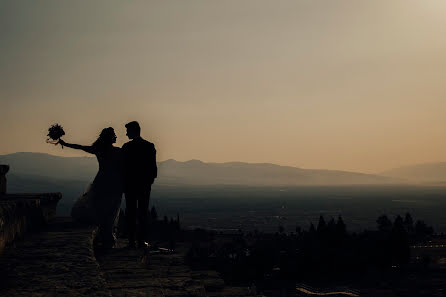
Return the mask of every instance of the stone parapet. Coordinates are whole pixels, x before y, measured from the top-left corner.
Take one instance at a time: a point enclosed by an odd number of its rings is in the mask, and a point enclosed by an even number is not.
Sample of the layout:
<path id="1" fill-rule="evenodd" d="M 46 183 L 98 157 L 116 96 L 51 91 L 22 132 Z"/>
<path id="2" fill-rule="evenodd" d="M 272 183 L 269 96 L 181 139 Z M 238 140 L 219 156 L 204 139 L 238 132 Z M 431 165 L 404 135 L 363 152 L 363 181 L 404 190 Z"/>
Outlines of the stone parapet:
<path id="1" fill-rule="evenodd" d="M 10 244 L 19 237 L 23 236 L 25 232 L 38 229 L 43 225 L 48 224 L 49 221 L 56 216 L 56 210 L 57 204 L 62 197 L 61 193 L 18 194 L 7 194 L 7 182 L 6 175 L 10 169 L 9 165 L 0 165 L 0 255 L 7 244 Z"/>
<path id="2" fill-rule="evenodd" d="M 62 197 L 61 193 L 47 193 L 43 194 L 6 194 L 1 196 L 0 201 L 0 254 L 6 246 L 22 236 L 27 232 L 37 230 L 44 225 L 46 225 L 56 214 L 56 207 L 58 202 Z"/>
<path id="3" fill-rule="evenodd" d="M 3 195 L 0 201 L 3 202 L 8 201 L 12 202 L 21 201 L 28 201 L 39 200 L 39 204 L 41 208 L 42 218 L 46 224 L 50 220 L 56 216 L 56 212 L 57 204 L 62 197 L 62 193 L 56 192 L 58 193 L 38 193 L 32 194 L 34 193 L 18 194 L 9 194 Z"/>

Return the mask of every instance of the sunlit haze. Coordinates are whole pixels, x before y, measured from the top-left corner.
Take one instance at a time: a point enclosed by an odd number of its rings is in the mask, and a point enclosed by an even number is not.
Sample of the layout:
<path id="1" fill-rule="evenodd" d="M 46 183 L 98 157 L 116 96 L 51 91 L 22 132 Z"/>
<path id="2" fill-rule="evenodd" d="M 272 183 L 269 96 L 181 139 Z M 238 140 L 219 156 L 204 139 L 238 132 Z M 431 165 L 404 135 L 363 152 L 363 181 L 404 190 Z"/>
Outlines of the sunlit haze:
<path id="1" fill-rule="evenodd" d="M 41 152 L 63 156 L 86 155 L 77 151 L 45 143 L 47 130 L 52 123 L 59 123 L 65 128 L 67 142 L 91 144 L 102 129 L 111 125 L 116 130 L 119 147 L 127 140 L 124 125 L 131 120 L 140 121 L 143 137 L 156 144 L 159 161 L 171 158 L 182 161 L 196 159 L 208 162 L 242 161 L 247 162 L 264 162 L 301 167 L 376 172 L 400 166 L 427 162 L 446 161 L 446 4 L 442 1 L 295 1 L 228 1 L 2 1 L 0 5 L 0 154 L 19 152 Z"/>

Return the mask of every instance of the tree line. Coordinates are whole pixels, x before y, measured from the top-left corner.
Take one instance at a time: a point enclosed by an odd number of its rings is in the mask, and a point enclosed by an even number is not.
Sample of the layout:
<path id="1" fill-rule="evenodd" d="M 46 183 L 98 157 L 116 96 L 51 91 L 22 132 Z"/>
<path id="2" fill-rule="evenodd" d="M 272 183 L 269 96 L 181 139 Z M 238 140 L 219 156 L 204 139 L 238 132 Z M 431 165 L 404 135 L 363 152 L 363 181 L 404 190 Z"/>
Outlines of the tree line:
<path id="1" fill-rule="evenodd" d="M 274 280 L 305 281 L 319 279 L 317 280 L 353 279 L 368 275 L 380 276 L 395 270 L 402 271 L 407 268 L 410 260 L 410 245 L 429 240 L 434 233 L 434 229 L 421 220 L 415 222 L 408 212 L 404 217 L 397 215 L 392 222 L 387 215 L 380 216 L 376 221 L 378 229 L 349 233 L 341 215 L 336 220 L 331 217 L 328 221 L 321 215 L 316 226 L 312 224 L 306 230 L 299 227 L 293 233 L 285 233 L 283 227 L 279 226 L 278 232 L 271 234 L 256 231 L 252 232 L 227 235 L 198 230 L 191 236 L 192 245 L 187 256 L 188 263 L 196 267 L 204 266 L 219 271 L 227 282 L 239 284 L 249 284 L 257 281 Z"/>

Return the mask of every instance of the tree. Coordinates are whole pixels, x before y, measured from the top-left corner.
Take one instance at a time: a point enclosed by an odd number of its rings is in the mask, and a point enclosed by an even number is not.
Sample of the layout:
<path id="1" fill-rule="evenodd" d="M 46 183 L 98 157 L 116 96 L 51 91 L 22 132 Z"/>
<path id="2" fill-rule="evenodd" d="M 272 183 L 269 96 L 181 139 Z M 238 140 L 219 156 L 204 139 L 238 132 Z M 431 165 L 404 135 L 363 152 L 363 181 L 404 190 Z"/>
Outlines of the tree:
<path id="1" fill-rule="evenodd" d="M 406 233 L 406 232 L 403 219 L 402 218 L 399 214 L 395 219 L 392 230 L 396 233 Z"/>
<path id="2" fill-rule="evenodd" d="M 284 227 L 281 225 L 279 225 L 278 229 L 280 234 L 283 234 L 284 232 Z"/>
<path id="3" fill-rule="evenodd" d="M 390 232 L 392 229 L 392 223 L 388 218 L 386 215 L 383 215 L 379 217 L 376 222 L 377 222 L 378 226 L 378 230 L 382 232 Z"/>
<path id="4" fill-rule="evenodd" d="M 410 251 L 408 239 L 408 235 L 404 225 L 404 221 L 399 214 L 395 219 L 390 239 L 392 256 L 394 263 L 400 265 L 404 265 L 408 263 L 410 259 Z"/>
<path id="5" fill-rule="evenodd" d="M 177 230 L 180 230 L 181 226 L 180 228 L 180 217 L 178 212 L 177 215 L 176 226 Z"/>
<path id="6" fill-rule="evenodd" d="M 302 231 L 301 227 L 300 226 L 296 226 L 296 229 L 295 230 L 297 235 L 301 235 Z"/>
<path id="7" fill-rule="evenodd" d="M 404 226 L 407 232 L 410 234 L 414 232 L 413 220 L 410 214 L 408 213 L 406 213 L 404 221 Z"/>
<path id="8" fill-rule="evenodd" d="M 319 219 L 319 221 L 317 227 L 317 232 L 319 233 L 325 231 L 326 227 L 326 223 L 322 215 L 321 215 Z"/>
<path id="9" fill-rule="evenodd" d="M 336 224 L 336 229 L 337 233 L 341 235 L 345 235 L 346 233 L 346 226 L 341 216 L 339 216 Z"/>
<path id="10" fill-rule="evenodd" d="M 314 226 L 313 223 L 310 223 L 309 231 L 310 233 L 314 233 L 316 231 Z"/>
<path id="11" fill-rule="evenodd" d="M 415 225 L 415 230 L 416 236 L 420 239 L 424 239 L 424 238 L 433 234 L 433 228 L 428 226 L 427 225 L 424 221 L 418 220 Z"/>
<path id="12" fill-rule="evenodd" d="M 333 217 L 332 217 L 328 223 L 327 226 L 330 230 L 334 230 L 336 225 L 336 223 Z"/>

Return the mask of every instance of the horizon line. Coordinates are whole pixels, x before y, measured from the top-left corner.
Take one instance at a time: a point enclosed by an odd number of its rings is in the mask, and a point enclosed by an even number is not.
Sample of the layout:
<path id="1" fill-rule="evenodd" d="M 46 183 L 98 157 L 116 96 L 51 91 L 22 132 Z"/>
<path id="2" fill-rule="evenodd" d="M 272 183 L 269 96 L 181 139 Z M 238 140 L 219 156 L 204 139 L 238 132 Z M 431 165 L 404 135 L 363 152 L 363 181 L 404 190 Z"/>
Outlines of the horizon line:
<path id="1" fill-rule="evenodd" d="M 344 169 L 335 169 L 317 168 L 313 168 L 299 167 L 291 165 L 284 165 L 268 162 L 257 162 L 235 161 L 216 162 L 212 161 L 205 161 L 198 159 L 191 159 L 182 161 L 172 158 L 167 159 L 156 162 L 161 163 L 172 160 L 179 163 L 186 163 L 196 161 L 206 164 L 228 164 L 232 163 L 247 164 L 257 164 L 272 165 L 282 167 L 287 167 L 306 170 L 318 170 L 335 171 L 357 173 L 371 175 L 379 175 L 382 173 L 389 171 L 407 167 L 414 167 L 422 165 L 429 165 L 442 163 L 446 163 L 446 161 L 429 162 L 412 164 L 396 167 L 373 173 L 367 173 L 359 171 Z M 12 153 L 0 154 L 0 156 L 4 156 L 16 154 L 39 154 L 46 155 L 54 157 L 67 158 L 94 158 L 94 156 L 66 156 L 56 155 L 44 152 L 31 152 L 21 151 Z"/>

